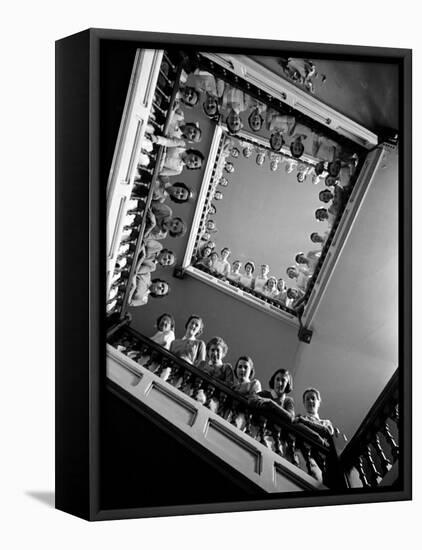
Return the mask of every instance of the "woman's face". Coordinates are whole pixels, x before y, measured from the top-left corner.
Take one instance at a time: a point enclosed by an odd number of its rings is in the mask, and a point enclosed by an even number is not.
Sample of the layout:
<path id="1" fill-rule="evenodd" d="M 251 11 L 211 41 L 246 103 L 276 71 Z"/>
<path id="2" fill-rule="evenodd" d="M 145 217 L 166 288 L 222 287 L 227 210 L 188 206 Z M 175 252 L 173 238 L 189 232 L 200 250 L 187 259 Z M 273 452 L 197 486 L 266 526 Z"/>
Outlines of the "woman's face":
<path id="1" fill-rule="evenodd" d="M 284 143 L 284 139 L 280 133 L 275 133 L 271 135 L 270 140 L 270 145 L 272 149 L 276 151 L 280 151 L 282 148 Z"/>
<path id="2" fill-rule="evenodd" d="M 326 190 L 321 191 L 319 195 L 319 198 L 321 202 L 327 203 L 334 197 L 329 189 L 324 189 Z"/>
<path id="3" fill-rule="evenodd" d="M 245 272 L 249 277 L 252 273 L 252 266 L 250 264 L 246 264 L 245 267 Z"/>
<path id="4" fill-rule="evenodd" d="M 261 277 L 266 277 L 268 275 L 269 271 L 269 267 L 266 265 L 262 265 L 261 268 Z"/>
<path id="5" fill-rule="evenodd" d="M 202 320 L 198 318 L 193 318 L 188 323 L 186 331 L 188 335 L 192 336 L 196 336 L 202 329 Z"/>
<path id="6" fill-rule="evenodd" d="M 286 284 L 284 280 L 283 279 L 279 279 L 277 283 L 277 287 L 280 292 L 283 292 L 285 290 L 286 286 Z"/>
<path id="7" fill-rule="evenodd" d="M 194 153 L 189 153 L 186 158 L 186 162 L 185 160 L 186 166 L 190 169 L 198 169 L 202 166 L 202 161 L 200 157 Z"/>
<path id="8" fill-rule="evenodd" d="M 289 267 L 286 271 L 287 274 L 290 279 L 296 279 L 298 276 L 298 271 L 293 267 Z"/>
<path id="9" fill-rule="evenodd" d="M 223 249 L 221 253 L 221 256 L 222 260 L 227 260 L 228 257 L 230 253 L 229 250 L 225 249 Z"/>
<path id="10" fill-rule="evenodd" d="M 182 201 L 187 201 L 189 196 L 189 194 L 188 190 L 182 187 L 171 186 L 169 189 L 171 196 L 176 199 Z"/>
<path id="11" fill-rule="evenodd" d="M 305 394 L 304 399 L 304 404 L 306 411 L 310 414 L 317 414 L 320 405 L 320 401 L 314 391 L 310 391 Z"/>
<path id="12" fill-rule="evenodd" d="M 209 116 L 213 116 L 217 114 L 218 112 L 218 101 L 216 97 L 209 95 L 208 94 L 203 104 L 204 112 Z"/>
<path id="13" fill-rule="evenodd" d="M 236 260 L 233 264 L 233 272 L 235 272 L 235 273 L 239 272 L 241 265 L 241 263 L 237 261 Z"/>
<path id="14" fill-rule="evenodd" d="M 207 257 L 211 254 L 212 250 L 211 248 L 207 246 L 203 250 L 203 257 Z"/>
<path id="15" fill-rule="evenodd" d="M 336 178 L 330 175 L 325 178 L 325 185 L 328 187 L 333 187 L 335 186 L 337 182 Z"/>
<path id="16" fill-rule="evenodd" d="M 151 284 L 151 288 L 150 289 L 154 294 L 158 296 L 165 295 L 168 293 L 168 284 L 165 282 L 155 282 Z"/>
<path id="17" fill-rule="evenodd" d="M 315 213 L 316 219 L 319 221 L 324 221 L 328 218 L 328 214 L 326 209 L 318 209 Z"/>
<path id="18" fill-rule="evenodd" d="M 267 286 L 269 290 L 270 291 L 274 291 L 276 287 L 276 281 L 273 279 L 269 279 L 268 282 Z"/>
<path id="19" fill-rule="evenodd" d="M 184 102 L 188 105 L 193 106 L 197 103 L 199 97 L 198 93 L 194 88 L 190 87 L 186 87 L 183 92 L 183 98 Z"/>
<path id="20" fill-rule="evenodd" d="M 183 227 L 181 220 L 174 218 L 169 222 L 168 227 L 169 231 L 178 234 L 182 231 Z"/>
<path id="21" fill-rule="evenodd" d="M 295 158 L 299 158 L 303 154 L 304 150 L 304 146 L 300 140 L 296 140 L 292 143 L 291 144 L 291 153 Z"/>
<path id="22" fill-rule="evenodd" d="M 234 110 L 231 110 L 227 118 L 226 123 L 231 133 L 236 133 L 241 129 L 242 125 L 240 117 Z"/>
<path id="23" fill-rule="evenodd" d="M 159 262 L 161 266 L 166 267 L 170 266 L 174 264 L 175 258 L 173 253 L 169 251 L 166 251 L 161 253 L 159 258 Z"/>
<path id="24" fill-rule="evenodd" d="M 274 380 L 274 389 L 277 394 L 280 395 L 284 394 L 287 386 L 289 382 L 289 376 L 285 373 L 281 373 L 279 372 L 276 376 Z"/>
<path id="25" fill-rule="evenodd" d="M 210 362 L 214 364 L 218 364 L 221 363 L 224 355 L 222 346 L 220 345 L 214 344 L 212 345 L 211 345 L 208 351 L 208 357 Z"/>
<path id="26" fill-rule="evenodd" d="M 242 359 L 238 361 L 236 369 L 236 375 L 239 381 L 241 382 L 250 381 L 251 367 L 250 363 L 246 360 Z"/>
<path id="27" fill-rule="evenodd" d="M 184 134 L 187 140 L 197 142 L 200 140 L 201 134 L 199 129 L 196 125 L 191 123 L 187 123 L 184 128 L 183 130 L 183 134 Z"/>
<path id="28" fill-rule="evenodd" d="M 311 236 L 311 241 L 315 243 L 322 243 L 324 242 L 324 238 L 322 237 L 317 233 L 312 233 Z"/>
<path id="29" fill-rule="evenodd" d="M 170 330 L 172 325 L 170 317 L 164 315 L 160 321 L 158 328 L 161 331 L 166 332 Z"/>
<path id="30" fill-rule="evenodd" d="M 218 258 L 218 254 L 214 252 L 210 256 L 210 258 L 212 265 L 215 265 L 216 261 L 217 263 Z"/>
<path id="31" fill-rule="evenodd" d="M 253 131 L 258 131 L 261 129 L 263 120 L 257 108 L 251 114 L 249 118 L 249 122 L 250 126 Z"/>

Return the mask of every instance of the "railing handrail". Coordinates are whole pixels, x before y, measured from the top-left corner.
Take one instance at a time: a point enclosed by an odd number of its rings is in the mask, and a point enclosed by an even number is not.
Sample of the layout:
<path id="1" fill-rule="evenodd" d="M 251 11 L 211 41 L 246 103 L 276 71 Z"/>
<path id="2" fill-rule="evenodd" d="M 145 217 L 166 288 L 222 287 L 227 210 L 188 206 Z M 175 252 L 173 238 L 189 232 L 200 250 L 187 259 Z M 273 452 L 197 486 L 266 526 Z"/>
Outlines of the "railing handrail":
<path id="1" fill-rule="evenodd" d="M 289 423 L 272 411 L 261 411 L 253 406 L 246 398 L 218 380 L 209 375 L 200 369 L 178 357 L 158 344 L 138 332 L 130 326 L 124 326 L 125 331 L 129 333 L 135 338 L 145 343 L 162 357 L 195 375 L 225 394 L 241 405 L 244 409 L 270 420 L 274 424 L 300 438 L 327 455 L 331 450 L 302 430 L 295 423 Z"/>
<path id="2" fill-rule="evenodd" d="M 361 151 L 365 150 L 363 146 L 346 136 L 341 134 L 334 129 L 329 127 L 285 102 L 276 98 L 268 92 L 261 89 L 257 84 L 253 84 L 242 77 L 237 75 L 232 69 L 226 69 L 217 62 L 215 62 L 202 53 L 199 53 L 198 62 L 199 67 L 209 71 L 223 80 L 230 85 L 241 90 L 245 93 L 253 97 L 257 100 L 277 110 L 280 110 L 280 104 L 283 103 L 282 109 L 284 114 L 294 115 L 297 121 L 307 125 L 312 129 L 320 132 L 335 140 L 340 144 L 352 145 Z"/>
<path id="3" fill-rule="evenodd" d="M 397 368 L 360 425 L 353 437 L 344 449 L 340 455 L 340 462 L 346 467 L 352 463 L 355 456 L 361 452 L 362 447 L 370 442 L 371 438 L 379 426 L 391 413 L 394 408 L 394 403 L 398 404 L 399 374 L 399 369 Z"/>
<path id="4" fill-rule="evenodd" d="M 267 297 L 262 293 L 251 288 L 246 286 L 239 282 L 234 282 L 230 280 L 230 278 L 218 273 L 213 272 L 205 266 L 193 264 L 193 267 L 210 275 L 219 280 L 223 280 L 232 286 L 260 300 L 284 311 L 288 313 L 297 317 L 298 313 L 293 309 L 287 307 L 277 300 L 273 298 Z"/>
<path id="5" fill-rule="evenodd" d="M 147 198 L 145 205 L 143 217 L 141 226 L 136 243 L 135 252 L 134 250 L 133 259 L 129 272 L 120 314 L 122 319 L 125 316 L 128 304 L 128 300 L 133 277 L 134 277 L 136 268 L 136 259 L 139 255 L 140 250 L 143 244 L 143 240 L 147 218 L 147 212 L 150 207 L 160 164 L 163 153 L 164 146 L 159 146 L 153 174 L 151 180 Z"/>
<path id="6" fill-rule="evenodd" d="M 135 249 L 133 256 L 134 260 L 131 264 L 127 280 L 124 297 L 120 312 L 120 317 L 123 319 L 126 313 L 129 295 L 133 278 L 135 274 L 136 264 L 136 259 L 138 256 L 143 243 L 143 239 L 146 225 L 147 216 L 147 212 L 151 205 L 154 190 L 165 148 L 164 146 L 159 146 L 153 173 L 150 183 L 150 187 L 145 205 L 143 218 Z M 172 91 L 163 130 L 163 134 L 166 135 L 171 119 L 171 114 L 176 98 L 177 93 L 180 85 L 180 78 L 183 67 L 180 62 L 174 78 L 175 82 Z"/>

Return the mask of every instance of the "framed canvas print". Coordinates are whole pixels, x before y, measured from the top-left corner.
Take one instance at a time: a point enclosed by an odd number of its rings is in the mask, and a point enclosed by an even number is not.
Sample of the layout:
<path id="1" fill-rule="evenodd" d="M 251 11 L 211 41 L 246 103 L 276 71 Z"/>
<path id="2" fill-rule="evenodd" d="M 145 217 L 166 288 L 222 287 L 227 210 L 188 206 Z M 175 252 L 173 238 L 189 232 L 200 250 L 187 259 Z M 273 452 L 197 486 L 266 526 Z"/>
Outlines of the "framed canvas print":
<path id="1" fill-rule="evenodd" d="M 91 29 L 56 42 L 57 316 L 56 407 L 56 505 L 60 509 L 91 520 L 411 499 L 411 250 L 411 51 L 407 50 Z"/>

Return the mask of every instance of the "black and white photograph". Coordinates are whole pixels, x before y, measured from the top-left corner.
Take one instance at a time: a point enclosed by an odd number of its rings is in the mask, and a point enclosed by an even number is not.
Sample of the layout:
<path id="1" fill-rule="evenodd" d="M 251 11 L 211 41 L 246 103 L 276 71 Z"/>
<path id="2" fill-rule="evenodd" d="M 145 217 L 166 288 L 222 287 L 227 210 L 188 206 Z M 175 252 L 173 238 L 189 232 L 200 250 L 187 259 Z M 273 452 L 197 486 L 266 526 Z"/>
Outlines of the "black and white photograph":
<path id="1" fill-rule="evenodd" d="M 101 51 L 101 180 L 106 188 L 106 376 L 102 428 L 110 437 L 103 445 L 104 508 L 150 507 L 264 501 L 310 497 L 351 494 L 373 495 L 401 490 L 403 485 L 402 442 L 402 375 L 399 345 L 399 179 L 401 131 L 401 74 L 397 63 L 350 55 L 346 60 L 320 51 L 311 55 L 279 49 L 266 52 L 245 49 L 167 45 L 160 50 L 131 42 L 105 41 Z M 153 490 L 146 490 L 140 471 L 127 465 L 147 462 Z"/>
<path id="2" fill-rule="evenodd" d="M 0 547 L 10 550 L 74 550 L 79 548 L 169 550 L 259 549 L 310 546 L 333 550 L 414 547 L 420 532 L 422 480 L 418 470 L 421 440 L 419 315 L 422 288 L 419 284 L 422 188 L 418 176 L 422 44 L 417 4 L 406 0 L 393 6 L 359 0 L 349 3 L 318 2 L 242 4 L 220 0 L 204 3 L 74 0 L 70 3 L 24 1 L 4 5 L 2 43 L 2 285 L 3 293 L 1 507 Z"/>

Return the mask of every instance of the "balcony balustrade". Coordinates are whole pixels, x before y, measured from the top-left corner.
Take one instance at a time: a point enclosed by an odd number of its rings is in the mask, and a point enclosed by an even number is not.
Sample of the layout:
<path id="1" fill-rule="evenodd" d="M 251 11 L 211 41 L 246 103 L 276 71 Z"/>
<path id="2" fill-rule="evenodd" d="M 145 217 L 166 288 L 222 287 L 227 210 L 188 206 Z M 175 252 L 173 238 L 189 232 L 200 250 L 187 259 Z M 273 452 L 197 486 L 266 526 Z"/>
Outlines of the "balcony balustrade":
<path id="1" fill-rule="evenodd" d="M 258 405 L 256 399 L 247 399 L 221 382 L 209 376 L 203 371 L 179 358 L 129 327 L 123 322 L 109 335 L 108 358 L 108 379 L 130 393 L 177 428 L 182 430 L 200 444 L 269 492 L 320 490 L 327 488 L 340 488 L 346 486 L 333 441 L 329 439 L 322 439 L 304 428 L 300 424 L 290 423 L 273 411 Z"/>

